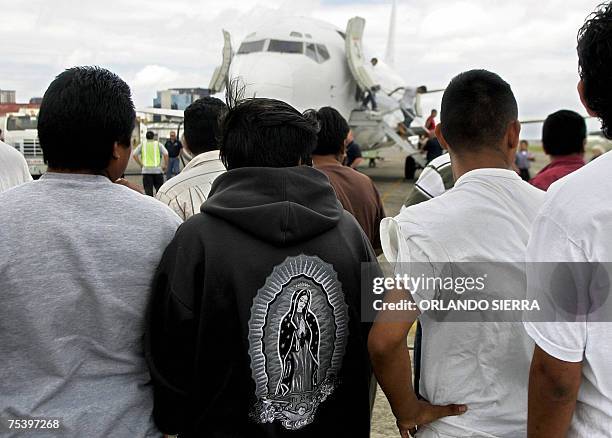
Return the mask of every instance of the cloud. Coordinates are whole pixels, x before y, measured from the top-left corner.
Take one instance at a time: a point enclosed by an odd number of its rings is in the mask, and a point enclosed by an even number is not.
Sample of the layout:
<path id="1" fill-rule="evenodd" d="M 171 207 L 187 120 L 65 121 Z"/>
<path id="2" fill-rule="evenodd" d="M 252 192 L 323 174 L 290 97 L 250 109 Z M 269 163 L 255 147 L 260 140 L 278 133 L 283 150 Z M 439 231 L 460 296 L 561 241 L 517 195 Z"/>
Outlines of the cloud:
<path id="1" fill-rule="evenodd" d="M 2 7 L 0 88 L 16 89 L 20 101 L 41 95 L 54 76 L 65 68 L 78 64 L 97 64 L 114 70 L 131 85 L 137 106 L 150 105 L 157 89 L 172 86 L 207 86 L 213 70 L 221 61 L 222 29 L 230 30 L 235 46 L 249 30 L 265 21 L 274 22 L 289 14 L 308 15 L 331 22 L 343 30 L 349 18 L 358 15 L 366 18 L 365 40 L 368 52 L 382 57 L 386 48 L 391 0 L 208 0 L 204 1 L 182 0 L 165 1 L 133 0 L 33 0 L 9 4 L 9 0 L 0 0 Z M 463 70 L 480 67 L 492 69 L 511 83 L 519 101 L 521 115 L 527 117 L 542 116 L 562 107 L 582 111 L 576 93 L 576 33 L 584 19 L 601 0 L 564 1 L 558 0 L 516 0 L 512 2 L 497 0 L 440 0 L 433 2 L 397 0 L 396 68 L 408 84 L 424 84 L 435 88 L 444 86 L 456 74 Z M 425 109 L 439 105 L 440 95 L 425 98 Z"/>

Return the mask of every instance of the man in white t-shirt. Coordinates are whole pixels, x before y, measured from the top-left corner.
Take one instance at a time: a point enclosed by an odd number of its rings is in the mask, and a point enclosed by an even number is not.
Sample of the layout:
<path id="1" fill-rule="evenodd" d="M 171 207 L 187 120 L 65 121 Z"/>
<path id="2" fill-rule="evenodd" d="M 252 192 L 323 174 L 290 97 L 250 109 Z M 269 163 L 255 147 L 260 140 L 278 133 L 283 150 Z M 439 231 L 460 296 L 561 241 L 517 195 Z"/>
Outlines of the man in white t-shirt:
<path id="1" fill-rule="evenodd" d="M 0 141 L 0 193 L 10 188 L 32 180 L 27 163 L 23 155 L 14 148 Z"/>
<path id="2" fill-rule="evenodd" d="M 528 295 L 547 304 L 545 319 L 525 317 L 525 328 L 536 344 L 531 367 L 529 393 L 529 437 L 612 437 L 612 306 L 610 292 L 612 249 L 612 154 L 607 154 L 553 184 L 547 192 L 545 203 L 534 224 L 528 247 L 528 258 L 534 262 L 556 262 L 530 264 L 528 270 Z M 612 46 L 612 3 L 598 8 L 579 32 L 578 51 L 581 78 L 578 89 L 582 101 L 590 114 L 602 119 L 602 132 L 612 139 Z M 584 307 L 583 312 L 572 312 L 569 304 Z"/>
<path id="3" fill-rule="evenodd" d="M 406 208 L 397 217 L 383 221 L 380 231 L 383 249 L 388 261 L 395 264 L 395 273 L 416 278 L 423 274 L 441 278 L 440 265 L 448 264 L 460 271 L 464 262 L 503 262 L 504 281 L 501 288 L 491 287 L 484 290 L 482 297 L 501 299 L 525 295 L 524 258 L 531 225 L 545 194 L 524 181 L 511 169 L 520 134 L 517 105 L 510 86 L 495 74 L 482 70 L 473 70 L 456 76 L 446 89 L 442 100 L 441 123 L 436 129 L 436 135 L 449 151 L 456 182 L 453 189 L 426 202 Z M 407 378 L 398 376 L 410 376 L 410 360 L 406 348 L 406 337 L 418 311 L 406 312 L 401 323 L 376 322 L 370 335 L 369 346 L 376 375 L 391 404 L 401 433 L 406 436 L 409 429 L 420 425 L 417 437 L 518 437 L 526 435 L 528 373 L 533 344 L 519 322 L 440 322 L 438 312 L 424 310 L 418 317 L 423 330 L 420 394 L 424 400 L 418 401 Z M 410 290 L 419 307 L 439 297 L 426 290 Z M 419 271 L 422 266 L 432 267 L 430 273 Z M 461 320 L 462 316 L 456 314 L 450 319 Z M 487 130 L 478 129 L 485 123 Z"/>

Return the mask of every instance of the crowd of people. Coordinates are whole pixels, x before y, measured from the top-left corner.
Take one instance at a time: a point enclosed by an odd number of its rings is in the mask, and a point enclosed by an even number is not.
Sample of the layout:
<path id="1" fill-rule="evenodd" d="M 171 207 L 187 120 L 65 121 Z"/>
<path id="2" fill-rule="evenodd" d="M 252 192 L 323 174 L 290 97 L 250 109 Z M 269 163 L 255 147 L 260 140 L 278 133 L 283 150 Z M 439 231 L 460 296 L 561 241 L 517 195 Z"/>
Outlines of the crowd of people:
<path id="1" fill-rule="evenodd" d="M 211 97 L 198 100 L 185 109 L 183 142 L 174 136 L 163 146 L 150 131 L 137 149 L 130 148 L 136 114 L 128 85 L 115 74 L 99 67 L 73 67 L 59 74 L 49 85 L 39 110 L 38 133 L 48 170 L 38 181 L 31 181 L 22 155 L 0 143 L 0 241 L 0 358 L 0 428 L 10 436 L 34 433 L 28 420 L 58 419 L 35 436 L 325 437 L 368 437 L 376 381 L 387 396 L 402 437 L 587 437 L 612 437 L 612 321 L 534 322 L 442 322 L 432 311 L 404 310 L 399 321 L 383 310 L 372 324 L 363 318 L 363 303 L 372 279 L 385 277 L 377 259 L 382 251 L 398 275 L 419 275 L 414 266 L 469 262 L 517 262 L 524 267 L 506 274 L 523 285 L 521 296 L 537 298 L 538 278 L 524 262 L 602 263 L 612 260 L 612 204 L 606 201 L 612 192 L 612 156 L 609 152 L 585 166 L 582 158 L 587 133 L 583 117 L 566 110 L 550 115 L 543 126 L 543 145 L 553 162 L 527 184 L 528 145 L 521 145 L 517 102 L 510 85 L 494 72 L 472 69 L 454 77 L 443 94 L 439 124 L 429 123 L 437 141 L 448 153 L 431 160 L 399 215 L 387 219 L 380 196 L 370 178 L 343 164 L 353 139 L 347 121 L 331 106 L 300 112 L 285 102 L 267 98 L 243 98 L 229 85 L 227 103 Z M 578 34 L 579 79 L 578 92 L 587 112 L 601 120 L 603 134 L 612 138 L 612 4 L 607 3 L 591 14 Z M 122 178 L 131 156 L 142 165 L 146 197 Z M 419 327 L 414 357 L 418 364 L 414 385 L 407 335 L 418 319 Z M 583 302 L 589 300 L 592 284 L 583 277 L 568 285 Z M 410 291 L 416 303 L 432 299 L 429 290 Z M 193 157 L 179 174 L 177 166 L 181 150 Z"/>

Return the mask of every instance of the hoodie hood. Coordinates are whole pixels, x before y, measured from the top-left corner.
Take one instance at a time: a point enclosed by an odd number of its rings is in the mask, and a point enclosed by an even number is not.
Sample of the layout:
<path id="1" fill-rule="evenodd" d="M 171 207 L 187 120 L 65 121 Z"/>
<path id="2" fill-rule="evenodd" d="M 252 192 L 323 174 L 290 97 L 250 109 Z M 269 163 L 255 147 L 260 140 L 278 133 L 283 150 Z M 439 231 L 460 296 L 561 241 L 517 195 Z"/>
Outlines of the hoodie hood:
<path id="1" fill-rule="evenodd" d="M 284 168 L 251 167 L 231 170 L 217 177 L 213 184 L 208 198 L 201 208 L 201 212 L 218 217 L 226 221 L 261 240 L 266 241 L 278 246 L 289 246 L 319 235 L 337 226 L 343 213 L 343 208 L 326 176 L 317 170 L 307 166 Z"/>

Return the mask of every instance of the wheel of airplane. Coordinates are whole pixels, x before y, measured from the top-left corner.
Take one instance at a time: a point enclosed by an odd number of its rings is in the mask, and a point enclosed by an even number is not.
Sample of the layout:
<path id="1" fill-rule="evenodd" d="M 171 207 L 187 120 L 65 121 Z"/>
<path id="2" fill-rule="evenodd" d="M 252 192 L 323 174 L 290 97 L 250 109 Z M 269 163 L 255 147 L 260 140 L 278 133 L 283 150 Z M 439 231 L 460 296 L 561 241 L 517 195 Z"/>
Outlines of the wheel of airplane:
<path id="1" fill-rule="evenodd" d="M 407 156 L 405 160 L 404 172 L 404 176 L 406 180 L 412 180 L 414 179 L 417 166 L 415 159 L 411 156 Z"/>

